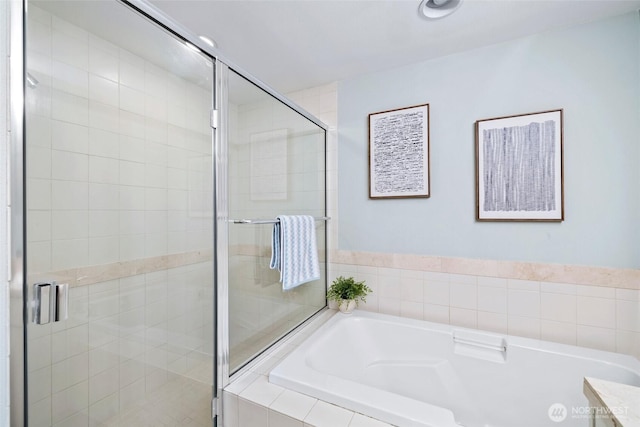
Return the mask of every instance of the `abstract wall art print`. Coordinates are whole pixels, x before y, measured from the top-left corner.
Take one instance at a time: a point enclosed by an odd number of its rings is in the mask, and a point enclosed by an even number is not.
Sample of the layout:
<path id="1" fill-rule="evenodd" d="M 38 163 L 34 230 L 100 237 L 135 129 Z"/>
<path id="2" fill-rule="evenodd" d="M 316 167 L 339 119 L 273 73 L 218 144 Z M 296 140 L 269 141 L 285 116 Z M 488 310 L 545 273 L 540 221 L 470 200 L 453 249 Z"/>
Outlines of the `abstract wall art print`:
<path id="1" fill-rule="evenodd" d="M 480 120 L 476 121 L 476 219 L 480 221 L 564 221 L 563 174 L 563 109 L 548 111 Z"/>
<path id="2" fill-rule="evenodd" d="M 369 134 L 369 195 L 370 199 L 389 198 L 430 197 L 429 166 L 429 104 L 415 106 L 369 114 L 368 120 Z"/>

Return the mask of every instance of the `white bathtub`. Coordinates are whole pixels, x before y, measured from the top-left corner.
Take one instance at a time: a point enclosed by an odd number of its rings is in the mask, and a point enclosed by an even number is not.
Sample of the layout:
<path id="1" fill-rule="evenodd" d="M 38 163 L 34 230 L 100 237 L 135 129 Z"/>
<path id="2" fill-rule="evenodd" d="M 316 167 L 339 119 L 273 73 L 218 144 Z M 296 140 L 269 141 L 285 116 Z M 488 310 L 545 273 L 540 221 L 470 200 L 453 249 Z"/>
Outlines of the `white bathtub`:
<path id="1" fill-rule="evenodd" d="M 398 426 L 467 427 L 497 427 L 588 426 L 585 411 L 588 404 L 582 393 L 583 377 L 588 376 L 640 386 L 640 361 L 630 356 L 511 336 L 505 336 L 445 325 L 366 312 L 356 311 L 350 315 L 337 314 L 315 332 L 268 375 L 271 382 L 285 387 Z M 567 407 L 567 418 L 560 423 L 552 422 L 548 409 L 557 402 Z"/>

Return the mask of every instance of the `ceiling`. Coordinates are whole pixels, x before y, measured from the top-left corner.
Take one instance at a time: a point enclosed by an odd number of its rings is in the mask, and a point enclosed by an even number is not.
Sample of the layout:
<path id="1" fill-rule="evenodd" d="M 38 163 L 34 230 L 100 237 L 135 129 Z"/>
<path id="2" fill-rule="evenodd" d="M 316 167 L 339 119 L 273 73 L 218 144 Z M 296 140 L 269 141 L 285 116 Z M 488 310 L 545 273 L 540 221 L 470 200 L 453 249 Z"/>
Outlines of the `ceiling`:
<path id="1" fill-rule="evenodd" d="M 358 75 L 417 62 L 533 34 L 571 26 L 640 9 L 640 0 L 466 0 L 454 14 L 442 20 L 427 20 L 418 15 L 418 0 L 152 0 L 152 4 L 195 33 L 214 39 L 225 57 L 280 92 L 288 92 L 341 80 Z"/>

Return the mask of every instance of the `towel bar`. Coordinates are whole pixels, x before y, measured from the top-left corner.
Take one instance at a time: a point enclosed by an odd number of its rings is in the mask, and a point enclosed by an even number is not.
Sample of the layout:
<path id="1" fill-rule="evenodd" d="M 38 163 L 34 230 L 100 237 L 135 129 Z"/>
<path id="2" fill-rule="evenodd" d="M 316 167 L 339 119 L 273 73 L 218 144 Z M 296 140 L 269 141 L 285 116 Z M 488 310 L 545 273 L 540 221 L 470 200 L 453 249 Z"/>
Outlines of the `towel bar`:
<path id="1" fill-rule="evenodd" d="M 270 219 L 265 220 L 261 219 L 230 219 L 229 222 L 235 224 L 274 224 L 280 221 L 277 219 Z M 313 217 L 317 221 L 327 221 L 331 219 L 330 217 Z"/>

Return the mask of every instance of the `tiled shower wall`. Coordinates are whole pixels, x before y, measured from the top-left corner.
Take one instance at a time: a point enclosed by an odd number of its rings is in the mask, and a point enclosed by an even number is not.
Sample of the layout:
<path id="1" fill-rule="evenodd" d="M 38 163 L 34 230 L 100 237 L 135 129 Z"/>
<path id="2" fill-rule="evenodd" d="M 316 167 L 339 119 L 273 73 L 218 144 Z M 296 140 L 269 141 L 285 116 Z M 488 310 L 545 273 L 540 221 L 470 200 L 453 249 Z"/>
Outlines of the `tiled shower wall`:
<path id="1" fill-rule="evenodd" d="M 28 268 L 30 284 L 42 277 L 70 283 L 70 313 L 68 321 L 28 327 L 29 412 L 30 426 L 96 425 L 109 422 L 120 425 L 171 425 L 190 422 L 209 426 L 213 348 L 211 134 L 208 118 L 211 102 L 211 89 L 198 86 L 39 8 L 29 5 L 27 70 L 40 81 L 36 89 L 27 89 Z"/>
<path id="2" fill-rule="evenodd" d="M 480 329 L 629 354 L 640 358 L 640 272 L 636 270 L 610 269 L 591 267 L 520 263 L 503 263 L 498 260 L 470 260 L 386 253 L 357 253 L 341 251 L 337 248 L 338 219 L 337 194 L 337 143 L 335 133 L 337 122 L 337 87 L 333 84 L 289 94 L 292 99 L 330 125 L 328 160 L 328 195 L 330 215 L 333 219 L 329 224 L 330 248 L 329 283 L 337 276 L 352 276 L 365 281 L 374 291 L 360 307 L 366 310 Z"/>

